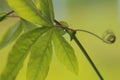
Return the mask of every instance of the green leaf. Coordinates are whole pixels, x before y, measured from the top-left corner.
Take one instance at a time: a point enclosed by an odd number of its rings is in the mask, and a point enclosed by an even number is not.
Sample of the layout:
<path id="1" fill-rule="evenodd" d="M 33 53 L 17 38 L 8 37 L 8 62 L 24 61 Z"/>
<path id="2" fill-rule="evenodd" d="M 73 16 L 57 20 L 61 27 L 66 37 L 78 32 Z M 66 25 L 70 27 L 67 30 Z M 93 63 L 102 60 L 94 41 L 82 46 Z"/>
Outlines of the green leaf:
<path id="1" fill-rule="evenodd" d="M 40 9 L 42 14 L 48 21 L 53 22 L 54 18 L 54 12 L 53 7 L 52 0 L 38 0 L 39 5 L 38 3 L 39 7 L 39 9 Z"/>
<path id="2" fill-rule="evenodd" d="M 32 1 L 33 0 L 7 0 L 9 4 L 13 9 L 16 13 L 24 19 L 26 19 L 26 20 L 36 24 L 49 26 L 51 23 L 47 22 L 36 8 L 36 7 Z"/>
<path id="3" fill-rule="evenodd" d="M 0 0 L 0 13 L 4 13 L 3 12 L 7 13 L 7 12 L 11 11 L 11 9 L 8 5 L 7 1 L 5 0 Z"/>
<path id="4" fill-rule="evenodd" d="M 13 41 L 21 34 L 22 30 L 21 22 L 20 21 L 18 22 L 14 25 L 8 29 L 8 30 L 3 37 L 2 41 L 0 43 L 0 49 L 4 47 L 9 44 L 9 43 Z"/>
<path id="5" fill-rule="evenodd" d="M 61 34 L 55 31 L 55 33 L 53 35 L 53 39 L 54 47 L 56 55 L 60 62 L 64 64 L 70 71 L 76 73 L 74 74 L 78 74 L 78 70 L 79 72 L 78 68 L 78 64 L 76 56 L 75 56 L 73 48 L 69 45 L 69 43 L 61 36 L 63 35 L 59 35 Z"/>
<path id="6" fill-rule="evenodd" d="M 47 29 L 44 25 L 44 27 L 35 29 L 26 33 L 22 35 L 21 36 L 16 42 L 11 51 L 9 54 L 7 64 L 1 75 L 1 80 L 15 80 L 16 77 L 23 64 L 23 63 L 31 48 L 40 36 L 44 34 L 44 33 L 50 29 L 50 28 L 47 27 Z"/>
<path id="7" fill-rule="evenodd" d="M 61 34 L 59 35 L 63 35 L 66 34 L 66 31 L 63 29 L 59 27 L 55 30 Z"/>
<path id="8" fill-rule="evenodd" d="M 31 52 L 30 59 L 27 72 L 27 80 L 45 80 L 46 77 L 48 73 L 51 60 L 52 56 L 52 52 L 53 54 L 52 50 L 51 41 L 51 36 L 52 34 L 51 29 L 50 31 L 46 33 L 42 36 L 41 36 L 34 46 L 33 47 Z"/>
<path id="9" fill-rule="evenodd" d="M 22 21 L 22 27 L 23 27 L 25 32 L 33 29 L 37 28 L 37 25 L 34 24 L 30 22 L 23 19 L 22 19 L 21 23 Z"/>

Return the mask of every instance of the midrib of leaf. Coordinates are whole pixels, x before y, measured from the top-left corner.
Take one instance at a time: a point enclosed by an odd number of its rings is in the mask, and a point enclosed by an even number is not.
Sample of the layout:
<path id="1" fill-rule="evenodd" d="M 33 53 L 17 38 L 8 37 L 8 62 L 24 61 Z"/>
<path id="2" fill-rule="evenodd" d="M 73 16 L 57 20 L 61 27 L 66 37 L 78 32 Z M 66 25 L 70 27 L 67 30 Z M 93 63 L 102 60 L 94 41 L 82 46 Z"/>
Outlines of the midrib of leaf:
<path id="1" fill-rule="evenodd" d="M 53 20 L 54 22 L 54 11 L 53 4 L 52 0 L 48 0 L 49 4 L 49 10 L 52 22 Z"/>
<path id="2" fill-rule="evenodd" d="M 45 19 L 39 12 L 36 8 L 37 7 L 33 5 L 35 4 L 30 0 L 29 1 L 27 0 L 7 0 L 9 4 L 18 15 L 23 18 L 26 19 L 26 20 L 36 24 L 50 26 L 53 25 Z M 25 10 L 30 11 L 30 12 L 31 13 L 25 12 Z M 28 13 L 28 15 L 26 14 Z"/>
<path id="3" fill-rule="evenodd" d="M 48 31 L 50 32 L 47 32 L 41 36 L 37 42 L 36 42 L 31 50 L 31 53 L 29 63 L 27 73 L 28 71 L 27 80 L 44 80 L 46 77 L 48 72 L 51 59 L 52 55 L 51 39 L 51 38 L 53 31 L 53 29 L 52 29 L 50 30 Z"/>
<path id="4" fill-rule="evenodd" d="M 74 65 L 73 67 L 73 64 L 71 60 L 69 55 L 67 54 L 69 54 L 61 41 L 61 39 L 57 36 L 59 36 L 61 35 L 57 35 L 56 30 L 55 32 L 56 36 L 59 40 L 59 42 L 60 42 L 62 46 L 64 51 L 65 51 L 68 58 L 74 69 L 75 70 L 76 70 Z"/>
<path id="5" fill-rule="evenodd" d="M 37 9 L 37 8 L 34 4 L 33 2 L 33 5 L 31 0 L 31 4 L 27 4 L 29 3 L 29 0 L 25 0 L 26 4 L 30 5 L 28 6 L 33 6 L 31 7 L 34 12 L 36 12 L 36 14 L 37 14 L 47 22 L 48 22 L 40 13 Z"/>
<path id="6" fill-rule="evenodd" d="M 51 19 L 51 21 L 53 21 L 54 16 L 53 16 L 54 15 L 51 9 L 52 5 L 49 4 L 53 4 L 51 3 L 52 0 L 47 0 L 47 3 L 48 3 L 48 11 L 49 11 L 50 19 Z M 52 14 L 53 14 L 53 15 Z"/>
<path id="7" fill-rule="evenodd" d="M 39 0 L 38 3 L 39 1 L 39 5 L 42 7 L 39 8 L 43 15 L 48 21 L 49 19 L 49 22 L 53 23 L 54 18 L 54 14 L 53 7 L 52 0 Z"/>
<path id="8" fill-rule="evenodd" d="M 20 62 L 16 64 L 16 66 L 14 66 L 12 69 L 12 71 L 9 71 L 9 76 L 8 74 L 6 78 L 4 78 L 4 80 L 13 80 L 13 79 L 12 77 L 12 79 L 10 77 L 12 73 L 14 73 L 15 73 L 15 71 L 17 65 L 18 67 L 19 68 L 19 64 L 20 66 L 21 62 L 23 62 L 24 58 L 29 54 L 27 54 L 32 47 L 33 44 L 37 41 L 40 36 L 40 34 L 31 45 L 28 50 L 27 50 L 25 55 L 21 56 L 21 58 L 16 62 Z M 41 35 L 48 31 L 48 30 L 44 32 L 41 34 Z M 14 77 L 13 76 L 14 74 L 11 76 Z M 21 65 L 20 67 L 22 67 Z M 16 76 L 16 75 L 15 74 L 15 76 Z M 9 79 L 9 78 L 10 78 L 10 79 Z"/>
<path id="9" fill-rule="evenodd" d="M 41 15 L 39 11 L 38 12 L 37 8 L 33 2 L 33 1 L 28 0 L 24 0 L 29 6 L 33 6 L 31 7 L 32 9 L 33 10 L 39 15 Z M 40 16 L 40 17 L 41 17 L 42 16 Z"/>
<path id="10" fill-rule="evenodd" d="M 51 13 L 50 9 L 50 5 L 48 0 L 47 0 L 48 6 L 48 11 L 50 16 L 51 22 L 52 20 L 51 14 L 50 11 Z"/>
<path id="11" fill-rule="evenodd" d="M 19 61 L 23 60 L 27 55 L 28 54 L 24 55 L 20 58 L 22 59 L 17 60 Z M 37 37 L 35 41 L 34 42 L 34 43 L 30 44 L 32 45 L 36 42 L 39 37 Z M 29 50 L 33 47 L 31 45 L 30 47 L 27 53 L 29 52 Z M 19 65 L 21 63 L 16 64 Z M 13 70 L 14 72 L 14 68 L 15 68 L 14 66 Z M 10 73 L 9 77 L 11 75 Z M 12 73 L 12 72 L 11 71 L 11 73 Z"/>
<path id="12" fill-rule="evenodd" d="M 55 29 L 54 33 L 53 40 L 55 52 L 56 56 L 61 63 L 65 65 L 66 68 L 77 75 L 78 75 L 79 70 L 78 65 L 77 58 L 76 57 L 73 49 L 65 39 L 61 33 L 56 31 Z M 56 49 L 59 48 L 58 50 Z"/>
<path id="13" fill-rule="evenodd" d="M 38 36 L 32 45 L 35 44 L 40 37 L 39 35 L 39 38 Z M 50 30 L 43 32 L 43 34 L 41 36 L 43 35 L 47 32 L 49 31 Z M 30 46 L 30 49 L 27 51 L 30 51 L 33 46 Z M 19 59 L 18 61 L 20 61 Z M 47 47 L 46 46 L 46 48 L 47 48 Z"/>
<path id="14" fill-rule="evenodd" d="M 44 54 L 41 56 L 44 57 L 49 45 L 50 45 L 52 33 L 51 33 L 49 38 L 47 42 L 47 44 L 44 51 L 43 50 Z M 41 71 L 39 70 L 36 72 L 35 78 L 34 76 L 34 80 L 37 80 L 37 76 L 40 74 L 37 74 Z M 43 62 L 43 58 L 41 58 L 40 61 Z M 41 64 L 39 64 L 39 69 L 41 67 Z M 47 34 L 47 33 L 46 32 L 46 34 Z"/>

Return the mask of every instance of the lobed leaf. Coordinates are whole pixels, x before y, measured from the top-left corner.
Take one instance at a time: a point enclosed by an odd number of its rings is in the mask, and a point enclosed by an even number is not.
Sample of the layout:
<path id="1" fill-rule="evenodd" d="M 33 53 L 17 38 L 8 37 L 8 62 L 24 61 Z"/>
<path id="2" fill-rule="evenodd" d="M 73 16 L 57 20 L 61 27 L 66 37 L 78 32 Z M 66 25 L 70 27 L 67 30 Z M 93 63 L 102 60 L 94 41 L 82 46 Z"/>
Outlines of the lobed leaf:
<path id="1" fill-rule="evenodd" d="M 21 34 L 23 27 L 21 26 L 21 22 L 20 21 L 18 22 L 14 25 L 8 29 L 8 30 L 3 37 L 2 41 L 0 43 L 0 49 L 4 47 L 13 41 L 17 38 L 19 38 L 17 37 Z"/>
<path id="2" fill-rule="evenodd" d="M 52 50 L 51 41 L 51 36 L 52 34 L 51 29 L 50 31 L 46 33 L 42 36 L 41 36 L 37 42 L 35 44 L 32 49 L 29 62 L 28 66 L 27 75 L 27 80 L 45 80 L 46 77 L 48 73 L 51 60 L 52 56 L 52 52 L 53 54 Z"/>
<path id="3" fill-rule="evenodd" d="M 48 26 L 47 28 L 45 27 L 41 27 L 43 28 L 38 28 L 28 32 L 22 35 L 21 36 L 16 42 L 9 54 L 8 56 L 8 60 L 6 66 L 1 75 L 1 80 L 15 80 L 16 77 L 23 64 L 24 61 L 30 50 L 32 46 L 37 40 L 40 36 L 44 34 L 47 30 L 49 30 Z"/>
<path id="4" fill-rule="evenodd" d="M 21 20 L 22 24 L 22 28 L 23 27 L 25 32 L 33 29 L 37 28 L 37 25 L 34 24 L 30 22 L 23 19 Z"/>
<path id="5" fill-rule="evenodd" d="M 36 8 L 36 7 L 33 2 L 32 0 L 7 0 L 9 4 L 13 9 L 16 13 L 24 19 L 33 23 L 41 25 L 46 25 L 47 26 L 51 24 L 52 23 L 47 22 L 45 18 L 43 18 L 43 17 Z"/>
<path id="6" fill-rule="evenodd" d="M 37 4 L 42 13 L 42 14 L 48 21 L 53 22 L 54 18 L 54 14 L 53 7 L 52 0 L 38 0 L 38 4 Z"/>
<path id="7" fill-rule="evenodd" d="M 61 34 L 55 31 L 55 33 L 53 35 L 53 39 L 54 47 L 56 55 L 60 62 L 64 64 L 70 71 L 76 73 L 74 74 L 78 74 L 78 70 L 79 72 L 78 68 L 78 64 L 76 56 L 75 56 L 73 48 L 71 47 L 67 41 L 63 38 Z"/>

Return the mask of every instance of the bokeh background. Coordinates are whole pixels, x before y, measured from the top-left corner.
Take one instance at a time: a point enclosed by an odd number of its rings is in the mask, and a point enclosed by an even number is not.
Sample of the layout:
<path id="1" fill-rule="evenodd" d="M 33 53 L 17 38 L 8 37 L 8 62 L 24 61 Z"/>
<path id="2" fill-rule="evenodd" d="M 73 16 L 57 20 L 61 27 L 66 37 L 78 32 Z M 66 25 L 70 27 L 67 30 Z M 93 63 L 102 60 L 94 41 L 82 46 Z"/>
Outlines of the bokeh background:
<path id="1" fill-rule="evenodd" d="M 115 34 L 117 38 L 116 42 L 113 44 L 107 44 L 101 41 L 95 37 L 90 35 L 86 33 L 79 32 L 78 31 L 77 36 L 87 51 L 99 70 L 103 76 L 105 80 L 120 80 L 120 34 L 120 0 L 53 0 L 54 4 L 55 16 L 57 20 L 62 21 L 67 21 L 70 27 L 76 29 L 82 29 L 90 31 L 97 34 L 97 35 L 102 36 L 105 31 L 109 29 L 111 29 Z M 84 55 L 83 55 L 81 51 L 74 42 L 75 41 L 69 41 L 69 36 L 67 35 L 65 35 L 66 38 L 73 47 L 77 56 L 79 64 L 79 75 L 77 76 L 75 75 L 65 68 L 65 66 L 59 62 L 55 56 L 54 57 L 51 64 L 50 70 L 48 74 L 48 76 L 46 80 L 99 80 L 98 76 L 96 74 L 91 66 L 88 62 Z M 0 40 L 8 28 L 12 26 L 18 20 L 14 18 L 14 19 L 9 18 L 2 22 L 0 22 Z M 6 63 L 8 52 L 10 51 L 12 44 L 10 44 L 5 48 L 1 50 L 0 51 L 0 74 L 2 71 Z M 25 63 L 19 74 L 17 78 L 17 80 L 26 80 L 25 75 L 26 77 L 26 71 L 25 71 L 27 67 L 26 64 L 28 60 L 27 58 L 25 61 Z M 5 0 L 0 0 L 0 12 L 6 12 L 10 10 L 8 6 L 7 9 L 5 4 L 6 4 Z"/>

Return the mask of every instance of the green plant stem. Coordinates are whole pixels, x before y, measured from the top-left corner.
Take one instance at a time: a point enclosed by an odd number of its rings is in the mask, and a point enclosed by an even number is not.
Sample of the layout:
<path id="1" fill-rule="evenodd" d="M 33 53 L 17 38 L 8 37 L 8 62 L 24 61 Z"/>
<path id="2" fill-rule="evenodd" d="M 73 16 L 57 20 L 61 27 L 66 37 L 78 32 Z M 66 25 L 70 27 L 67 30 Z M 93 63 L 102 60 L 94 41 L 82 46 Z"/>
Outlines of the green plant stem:
<path id="1" fill-rule="evenodd" d="M 6 14 L 7 16 L 15 12 L 13 11 L 11 11 Z"/>
<path id="2" fill-rule="evenodd" d="M 13 11 L 11 11 L 7 13 L 1 17 L 0 16 L 0 21 L 2 21 L 9 15 L 15 12 Z"/>
<path id="3" fill-rule="evenodd" d="M 87 52 L 82 45 L 78 39 L 75 34 L 76 34 L 76 30 L 71 29 L 63 25 L 56 20 L 53 21 L 59 26 L 57 27 L 59 27 L 65 30 L 66 30 L 66 31 L 70 36 L 72 41 L 73 40 L 74 40 L 76 44 L 77 44 L 80 49 L 80 51 L 81 49 L 83 53 L 93 68 L 96 73 L 100 79 L 100 80 L 104 80 L 102 76 L 99 71 L 90 57 Z M 94 34 L 93 33 L 93 35 L 94 35 Z M 96 36 L 96 35 L 95 34 L 95 36 Z"/>
<path id="4" fill-rule="evenodd" d="M 82 51 L 85 56 L 93 68 L 98 76 L 99 76 L 100 80 L 104 80 L 98 69 L 96 67 L 94 63 L 84 48 L 76 36 L 74 36 L 76 35 L 72 36 L 72 38 L 76 43 L 78 46 Z"/>

